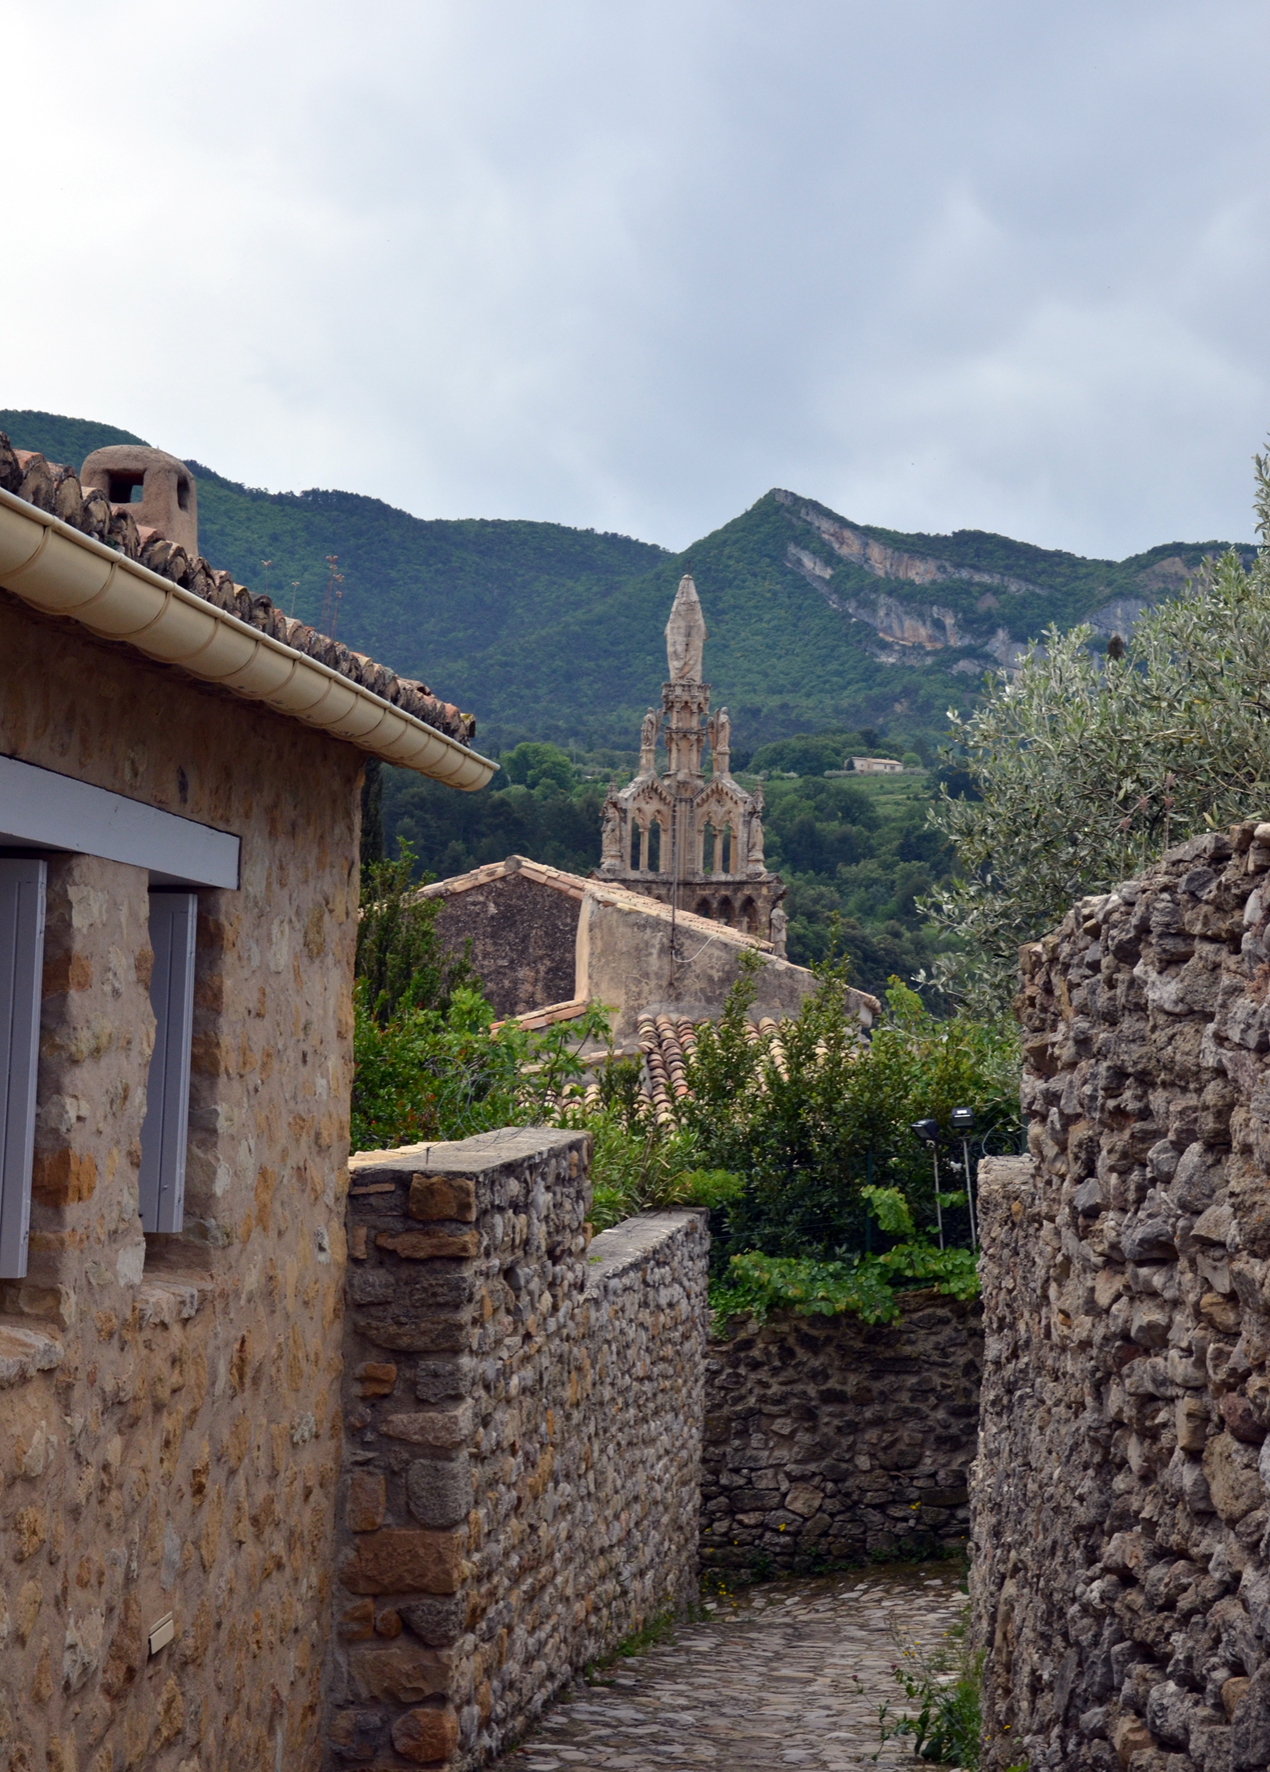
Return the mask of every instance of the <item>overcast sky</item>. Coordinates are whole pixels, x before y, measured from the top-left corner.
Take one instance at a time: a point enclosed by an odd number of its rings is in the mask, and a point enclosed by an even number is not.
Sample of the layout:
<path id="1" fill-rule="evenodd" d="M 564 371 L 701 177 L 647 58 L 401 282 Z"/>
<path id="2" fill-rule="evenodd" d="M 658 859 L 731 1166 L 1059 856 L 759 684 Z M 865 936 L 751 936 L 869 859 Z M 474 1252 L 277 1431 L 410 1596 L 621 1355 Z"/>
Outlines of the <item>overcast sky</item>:
<path id="1" fill-rule="evenodd" d="M 1250 537 L 1251 455 L 1270 431 L 1269 10 L 1264 0 L 781 0 L 384 0 L 372 7 L 313 0 L 60 0 L 56 7 L 0 0 L 5 77 L 0 403 L 108 420 L 255 485 L 363 490 L 425 516 L 523 516 L 617 529 L 679 549 L 783 484 L 860 521 L 935 531 L 974 526 L 1088 554 L 1122 555 L 1166 540 Z"/>

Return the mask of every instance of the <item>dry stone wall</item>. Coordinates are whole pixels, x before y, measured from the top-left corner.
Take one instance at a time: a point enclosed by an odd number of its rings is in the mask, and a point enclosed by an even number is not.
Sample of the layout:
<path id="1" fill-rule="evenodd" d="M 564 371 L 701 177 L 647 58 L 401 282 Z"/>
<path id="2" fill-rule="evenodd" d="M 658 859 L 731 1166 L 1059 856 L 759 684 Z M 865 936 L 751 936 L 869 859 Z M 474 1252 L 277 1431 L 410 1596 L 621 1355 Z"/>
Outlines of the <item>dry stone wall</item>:
<path id="1" fill-rule="evenodd" d="M 139 1223 L 137 1177 L 154 1020 L 149 999 L 148 876 L 143 869 L 72 854 L 50 858 L 30 1263 L 27 1279 L 0 1282 L 0 1766 L 15 1772 L 203 1772 L 314 1764 L 319 1738 L 319 1677 L 329 1624 L 330 1557 L 341 1424 L 338 1402 L 360 754 L 283 719 L 38 618 L 0 592 L 0 751 L 241 836 L 241 889 L 200 893 L 186 1236 L 146 1238 Z M 170 1612 L 173 1638 L 151 1650 L 151 1629 Z"/>
<path id="2" fill-rule="evenodd" d="M 1054 935 L 1023 950 L 1024 1101 L 1032 1157 L 985 1165 L 980 1177 L 986 1346 L 981 1450 L 973 1478 L 976 1614 L 987 1657 L 987 1767 L 1130 1768 L 1132 1772 L 1247 1772 L 1270 1765 L 1270 1275 L 1270 825 L 1247 824 L 1182 845 L 1141 878 L 1077 906 Z"/>
<path id="3" fill-rule="evenodd" d="M 588 1135 L 531 1128 L 352 1159 L 344 1410 L 346 1439 L 327 1746 L 327 1766 L 479 1765 L 523 1731 L 572 1672 L 661 1610 L 685 1601 L 695 1591 L 708 1237 L 704 1213 L 649 1214 L 588 1241 Z"/>
<path id="4" fill-rule="evenodd" d="M 967 1473 L 976 1449 L 982 1340 L 979 1308 L 924 1291 L 902 1298 L 903 1318 L 894 1325 L 868 1325 L 853 1317 L 813 1318 L 779 1315 L 761 1326 L 734 1320 L 724 1340 L 711 1341 L 707 1368 L 701 1546 L 706 1568 L 813 1568 L 919 1542 L 965 1546 L 968 1534 Z"/>

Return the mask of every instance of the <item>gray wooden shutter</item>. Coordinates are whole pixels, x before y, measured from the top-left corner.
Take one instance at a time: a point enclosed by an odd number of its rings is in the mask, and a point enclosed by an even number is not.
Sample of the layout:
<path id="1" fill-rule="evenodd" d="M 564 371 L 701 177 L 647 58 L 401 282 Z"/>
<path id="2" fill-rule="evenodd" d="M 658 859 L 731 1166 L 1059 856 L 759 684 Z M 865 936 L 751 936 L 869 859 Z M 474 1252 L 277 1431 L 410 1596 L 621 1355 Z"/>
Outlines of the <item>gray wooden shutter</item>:
<path id="1" fill-rule="evenodd" d="M 22 1278 L 27 1271 L 46 893 L 46 862 L 41 859 L 0 859 L 0 1278 Z"/>
<path id="2" fill-rule="evenodd" d="M 157 1023 L 147 1086 L 147 1107 L 141 1135 L 140 1206 L 143 1229 L 148 1232 L 180 1232 L 183 1221 L 191 1050 L 197 894 L 177 892 L 154 892 L 150 898 L 149 932 L 155 958 L 149 995 Z"/>

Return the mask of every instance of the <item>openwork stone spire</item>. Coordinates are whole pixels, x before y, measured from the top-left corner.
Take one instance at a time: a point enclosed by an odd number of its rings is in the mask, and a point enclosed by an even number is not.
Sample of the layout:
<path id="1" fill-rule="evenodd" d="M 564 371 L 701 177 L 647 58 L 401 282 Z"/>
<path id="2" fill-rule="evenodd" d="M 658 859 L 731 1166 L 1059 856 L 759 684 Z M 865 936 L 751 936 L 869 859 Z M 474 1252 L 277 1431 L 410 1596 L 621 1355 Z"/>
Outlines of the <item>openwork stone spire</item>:
<path id="1" fill-rule="evenodd" d="M 768 872 L 763 856 L 762 797 L 743 790 L 730 775 L 730 721 L 726 707 L 710 716 L 710 687 L 702 678 L 706 624 L 693 578 L 686 573 L 680 581 L 666 628 L 668 680 L 663 686 L 661 716 L 651 709 L 641 724 L 639 773 L 627 787 L 606 800 L 600 877 L 619 881 L 639 891 L 774 941 L 778 952 L 784 952 L 784 917 L 775 909 L 786 891 L 779 877 Z M 657 773 L 658 738 L 663 737 L 668 757 L 665 774 Z M 710 743 L 712 776 L 703 774 L 703 752 Z"/>

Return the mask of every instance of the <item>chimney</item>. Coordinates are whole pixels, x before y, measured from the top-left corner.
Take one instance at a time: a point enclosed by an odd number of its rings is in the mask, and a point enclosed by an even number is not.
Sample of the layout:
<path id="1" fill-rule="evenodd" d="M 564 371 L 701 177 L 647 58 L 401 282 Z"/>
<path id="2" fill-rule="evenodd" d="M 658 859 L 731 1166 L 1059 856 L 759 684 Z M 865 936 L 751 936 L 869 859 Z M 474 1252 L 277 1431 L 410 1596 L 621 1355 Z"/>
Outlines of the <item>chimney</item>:
<path id="1" fill-rule="evenodd" d="M 128 509 L 140 530 L 148 530 L 184 548 L 191 559 L 198 557 L 197 500 L 195 482 L 184 462 L 162 451 L 144 446 L 125 444 L 98 449 L 85 457 L 79 479 L 84 491 L 95 488 L 103 492 L 114 509 Z"/>

